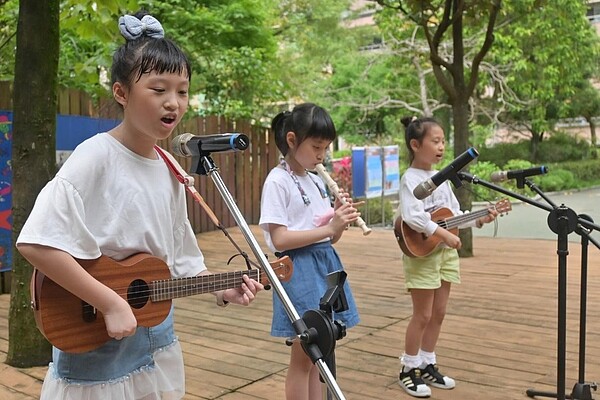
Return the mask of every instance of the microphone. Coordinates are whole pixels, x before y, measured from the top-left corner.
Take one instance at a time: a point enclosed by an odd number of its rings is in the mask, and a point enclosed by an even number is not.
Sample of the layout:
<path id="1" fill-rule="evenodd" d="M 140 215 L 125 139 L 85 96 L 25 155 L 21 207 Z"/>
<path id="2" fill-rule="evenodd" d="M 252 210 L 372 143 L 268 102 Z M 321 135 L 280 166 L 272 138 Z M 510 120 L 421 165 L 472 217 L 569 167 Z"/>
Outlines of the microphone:
<path id="1" fill-rule="evenodd" d="M 192 157 L 204 155 L 213 152 L 218 152 L 241 151 L 247 149 L 249 145 L 249 139 L 245 134 L 235 133 L 213 134 L 200 136 L 189 133 L 185 133 L 175 137 L 172 141 L 172 150 L 175 155 L 186 157 Z"/>
<path id="2" fill-rule="evenodd" d="M 427 197 L 440 185 L 444 182 L 449 179 L 457 186 L 460 186 L 460 180 L 456 174 L 460 170 L 479 155 L 479 154 L 475 148 L 471 147 L 451 162 L 450 164 L 430 178 L 416 186 L 413 193 L 417 199 L 421 200 Z"/>
<path id="3" fill-rule="evenodd" d="M 521 170 L 498 171 L 491 174 L 490 179 L 493 182 L 500 182 L 504 181 L 508 179 L 514 179 L 521 180 L 526 177 L 531 176 L 545 174 L 548 172 L 548 168 L 542 165 L 542 166 Z"/>

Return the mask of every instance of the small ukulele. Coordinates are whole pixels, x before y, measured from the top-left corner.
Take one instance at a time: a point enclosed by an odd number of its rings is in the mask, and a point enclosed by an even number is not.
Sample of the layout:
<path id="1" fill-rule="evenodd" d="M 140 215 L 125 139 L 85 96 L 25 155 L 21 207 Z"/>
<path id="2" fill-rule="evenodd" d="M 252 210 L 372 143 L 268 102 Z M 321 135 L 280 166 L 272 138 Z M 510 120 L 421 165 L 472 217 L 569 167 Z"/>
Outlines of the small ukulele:
<path id="1" fill-rule="evenodd" d="M 171 309 L 172 299 L 218 291 L 241 286 L 244 273 L 265 285 L 269 283 L 267 275 L 256 269 L 172 279 L 167 264 L 161 259 L 142 252 L 121 261 L 116 261 L 106 256 L 91 260 L 77 260 L 81 265 L 95 278 L 115 291 L 128 301 L 137 320 L 139 326 L 150 327 L 160 324 L 168 315 Z M 110 339 L 108 335 L 102 314 L 94 308 L 55 283 L 38 270 L 34 269 L 31 285 L 32 305 L 37 326 L 41 333 L 56 347 L 66 352 L 79 353 L 89 351 L 99 347 Z M 293 267 L 291 259 L 286 256 L 270 263 L 279 280 L 286 282 L 291 278 Z"/>
<path id="2" fill-rule="evenodd" d="M 410 228 L 399 216 L 394 223 L 394 232 L 399 245 L 403 253 L 410 257 L 422 257 L 431 254 L 439 245 L 443 243 L 441 239 L 435 236 L 427 236 Z M 436 210 L 431 213 L 432 220 L 442 227 L 448 230 L 458 236 L 458 226 L 481 217 L 485 216 L 491 212 L 489 208 L 454 216 L 452 212 L 447 208 L 442 207 Z M 504 214 L 512 209 L 510 202 L 506 198 L 496 203 L 493 207 L 499 214 Z"/>

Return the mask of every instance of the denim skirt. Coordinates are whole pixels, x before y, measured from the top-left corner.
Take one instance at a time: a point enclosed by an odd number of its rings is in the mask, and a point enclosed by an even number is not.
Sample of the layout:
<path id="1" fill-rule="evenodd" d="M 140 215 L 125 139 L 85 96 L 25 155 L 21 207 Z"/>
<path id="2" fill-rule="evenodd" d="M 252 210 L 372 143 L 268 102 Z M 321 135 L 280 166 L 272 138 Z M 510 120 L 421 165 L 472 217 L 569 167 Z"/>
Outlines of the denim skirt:
<path id="1" fill-rule="evenodd" d="M 293 263 L 293 273 L 291 279 L 287 282 L 281 283 L 300 318 L 307 310 L 318 310 L 320 302 L 328 290 L 327 275 L 333 272 L 343 270 L 343 266 L 337 253 L 329 241 L 318 243 L 297 249 L 290 250 L 276 254 L 279 256 L 288 255 Z M 291 337 L 297 335 L 281 301 L 277 293 L 273 290 L 273 311 L 271 335 L 278 337 Z M 349 283 L 349 277 L 347 277 L 343 287 L 344 294 L 347 302 L 347 310 L 342 312 L 333 312 L 333 319 L 343 321 L 347 329 L 359 324 L 359 316 Z"/>

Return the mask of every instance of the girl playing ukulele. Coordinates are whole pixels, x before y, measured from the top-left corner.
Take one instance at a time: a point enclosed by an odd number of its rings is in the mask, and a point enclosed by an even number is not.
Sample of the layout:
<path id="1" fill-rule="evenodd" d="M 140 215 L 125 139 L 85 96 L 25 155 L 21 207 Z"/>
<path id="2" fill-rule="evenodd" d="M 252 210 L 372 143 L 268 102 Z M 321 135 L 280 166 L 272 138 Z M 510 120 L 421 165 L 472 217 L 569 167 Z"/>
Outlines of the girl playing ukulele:
<path id="1" fill-rule="evenodd" d="M 179 399 L 185 396 L 184 367 L 181 347 L 173 329 L 173 308 L 161 324 L 148 328 L 138 325 L 129 303 L 114 290 L 94 278 L 75 259 L 95 259 L 105 255 L 120 261 L 136 253 L 148 253 L 165 261 L 173 277 L 189 277 L 208 273 L 194 233 L 187 218 L 185 192 L 154 148 L 157 142 L 169 137 L 187 110 L 191 70 L 187 58 L 177 45 L 164 37 L 162 25 L 152 16 L 140 13 L 119 18 L 119 27 L 126 41 L 114 54 L 111 73 L 113 98 L 122 106 L 124 118 L 120 124 L 108 132 L 98 134 L 80 144 L 49 183 L 41 191 L 17 241 L 18 251 L 47 277 L 100 312 L 111 340 L 97 349 L 83 353 L 67 353 L 56 348 L 42 388 L 41 400 L 87 399 L 92 400 Z M 245 276 L 241 287 L 215 292 L 218 304 L 235 303 L 248 306 L 263 285 Z"/>
<path id="2" fill-rule="evenodd" d="M 438 371 L 435 349 L 445 314 L 452 283 L 460 283 L 458 250 L 461 246 L 460 238 L 431 220 L 431 212 L 442 207 L 450 209 L 454 215 L 462 214 L 449 182 L 445 182 L 434 190 L 430 196 L 418 201 L 413 192 L 416 186 L 435 175 L 436 171 L 431 168 L 443 159 L 445 148 L 445 138 L 443 130 L 436 120 L 429 118 L 407 118 L 401 119 L 405 127 L 405 142 L 408 149 L 410 166 L 402 176 L 400 188 L 400 205 L 398 210 L 403 221 L 416 231 L 428 236 L 437 236 L 444 244 L 425 257 L 410 257 L 403 255 L 403 263 L 406 289 L 410 291 L 413 308 L 413 313 L 405 334 L 404 352 L 401 358 L 401 370 L 399 374 L 399 383 L 407 393 L 415 397 L 428 397 L 432 394 L 429 386 L 444 389 L 453 389 L 456 381 Z M 494 220 L 497 214 L 496 210 L 491 210 L 488 214 L 462 227 L 475 225 L 479 227 Z"/>

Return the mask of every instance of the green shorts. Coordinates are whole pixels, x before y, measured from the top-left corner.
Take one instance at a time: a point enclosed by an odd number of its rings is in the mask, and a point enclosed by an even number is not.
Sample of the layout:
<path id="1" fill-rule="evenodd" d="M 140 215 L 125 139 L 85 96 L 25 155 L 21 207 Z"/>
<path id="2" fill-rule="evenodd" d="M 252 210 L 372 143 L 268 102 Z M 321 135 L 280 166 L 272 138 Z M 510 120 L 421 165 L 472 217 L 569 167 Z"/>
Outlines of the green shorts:
<path id="1" fill-rule="evenodd" d="M 458 253 L 456 249 L 441 247 L 428 256 L 413 258 L 403 255 L 403 264 L 405 279 L 405 285 L 408 290 L 413 289 L 436 289 L 440 287 L 443 280 L 452 283 L 460 283 L 460 266 Z"/>

